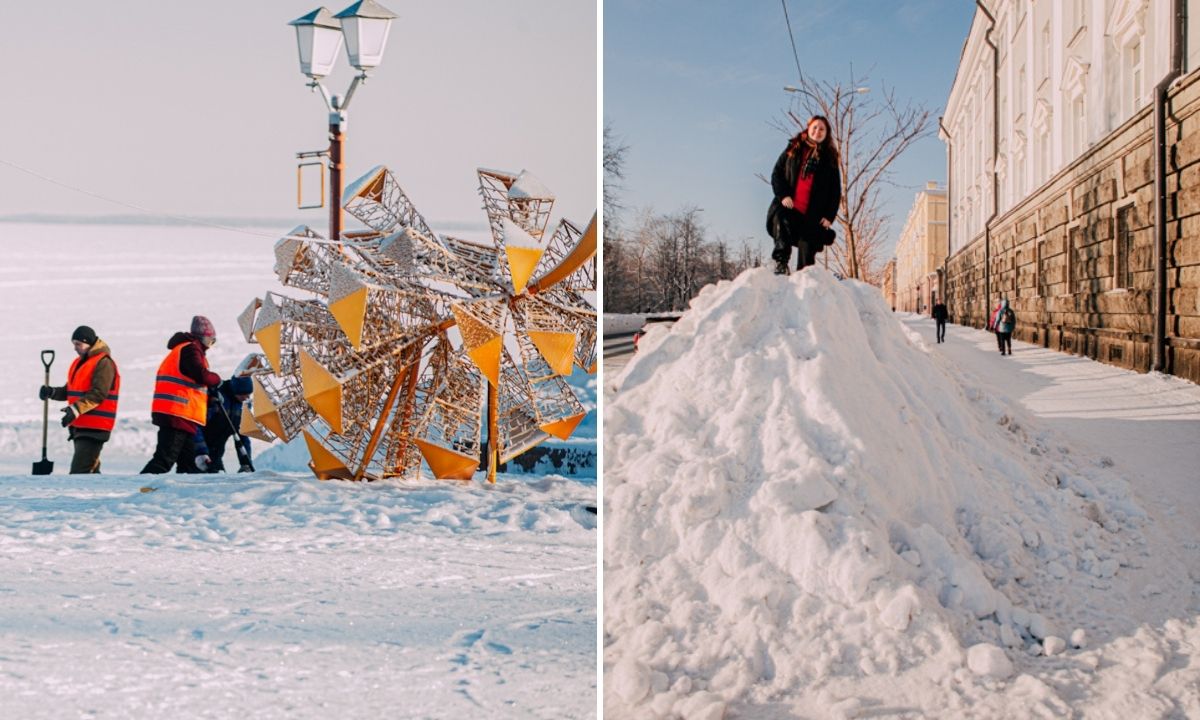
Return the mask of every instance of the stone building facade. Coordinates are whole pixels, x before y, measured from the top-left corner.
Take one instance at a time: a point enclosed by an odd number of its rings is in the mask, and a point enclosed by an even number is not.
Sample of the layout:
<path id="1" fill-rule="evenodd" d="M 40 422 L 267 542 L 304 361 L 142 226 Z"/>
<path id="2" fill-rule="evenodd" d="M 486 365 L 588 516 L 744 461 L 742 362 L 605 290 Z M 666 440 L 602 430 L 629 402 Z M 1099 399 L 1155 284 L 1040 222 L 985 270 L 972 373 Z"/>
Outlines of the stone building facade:
<path id="1" fill-rule="evenodd" d="M 917 194 L 897 243 L 895 254 L 895 277 L 896 309 L 909 312 L 928 313 L 932 305 L 932 297 L 940 293 L 938 270 L 945 261 L 948 246 L 947 223 L 947 190 L 935 182 L 928 182 L 925 189 Z"/>
<path id="2" fill-rule="evenodd" d="M 881 277 L 881 290 L 887 304 L 894 312 L 897 308 L 897 301 L 895 285 L 895 273 L 896 261 L 894 257 L 885 264 Z"/>
<path id="3" fill-rule="evenodd" d="M 1165 332 L 1156 344 L 1156 256 L 1155 87 L 1171 69 L 1171 34 L 1176 24 L 1171 0 L 993 0 L 976 13 L 943 120 L 941 136 L 949 147 L 950 253 L 941 272 L 952 322 L 982 327 L 998 298 L 1007 297 L 1018 315 L 1017 339 L 1141 371 L 1151 370 L 1157 344 L 1160 369 L 1200 383 L 1200 72 L 1200 33 L 1189 12 L 1182 74 L 1168 87 L 1166 107 Z M 1200 14 L 1200 0 L 1174 0 L 1188 9 Z M 988 45 L 989 29 L 998 51 Z"/>

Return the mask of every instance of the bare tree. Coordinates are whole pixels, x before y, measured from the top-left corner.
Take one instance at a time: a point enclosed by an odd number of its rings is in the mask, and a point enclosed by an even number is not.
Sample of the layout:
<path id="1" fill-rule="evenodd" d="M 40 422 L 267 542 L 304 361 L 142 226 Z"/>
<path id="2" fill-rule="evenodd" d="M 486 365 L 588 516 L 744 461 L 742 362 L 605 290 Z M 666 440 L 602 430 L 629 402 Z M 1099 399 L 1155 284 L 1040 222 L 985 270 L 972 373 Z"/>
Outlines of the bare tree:
<path id="1" fill-rule="evenodd" d="M 934 131 L 934 116 L 925 106 L 899 100 L 893 89 L 881 86 L 878 91 L 866 89 L 867 76 L 857 77 L 851 68 L 848 82 L 815 80 L 803 75 L 796 87 L 796 102 L 806 115 L 801 116 L 794 108 L 786 111 L 786 120 L 778 126 L 790 136 L 804 127 L 813 114 L 828 118 L 834 140 L 838 146 L 842 186 L 841 208 L 838 217 L 842 232 L 837 245 L 829 249 L 839 270 L 847 277 L 866 280 L 875 278 L 886 225 L 889 219 L 880 206 L 880 190 L 892 183 L 892 165 L 912 144 Z"/>
<path id="2" fill-rule="evenodd" d="M 610 124 L 606 122 L 603 133 L 603 164 L 604 174 L 603 197 L 603 208 L 606 224 L 610 223 L 615 226 L 617 213 L 622 207 L 620 203 L 618 193 L 621 187 L 620 181 L 624 178 L 625 157 L 630 147 L 618 141 Z"/>

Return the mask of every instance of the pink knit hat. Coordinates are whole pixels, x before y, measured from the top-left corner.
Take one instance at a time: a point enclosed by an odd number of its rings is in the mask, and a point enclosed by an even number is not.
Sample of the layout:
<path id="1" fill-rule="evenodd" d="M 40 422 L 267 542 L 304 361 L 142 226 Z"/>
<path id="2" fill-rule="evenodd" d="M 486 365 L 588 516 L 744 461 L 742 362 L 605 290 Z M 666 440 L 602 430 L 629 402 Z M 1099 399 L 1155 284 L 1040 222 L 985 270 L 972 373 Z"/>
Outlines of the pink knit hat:
<path id="1" fill-rule="evenodd" d="M 190 330 L 191 334 L 202 340 L 209 339 L 215 341 L 216 337 L 215 329 L 211 321 L 207 318 L 203 316 L 197 315 L 192 318 Z"/>

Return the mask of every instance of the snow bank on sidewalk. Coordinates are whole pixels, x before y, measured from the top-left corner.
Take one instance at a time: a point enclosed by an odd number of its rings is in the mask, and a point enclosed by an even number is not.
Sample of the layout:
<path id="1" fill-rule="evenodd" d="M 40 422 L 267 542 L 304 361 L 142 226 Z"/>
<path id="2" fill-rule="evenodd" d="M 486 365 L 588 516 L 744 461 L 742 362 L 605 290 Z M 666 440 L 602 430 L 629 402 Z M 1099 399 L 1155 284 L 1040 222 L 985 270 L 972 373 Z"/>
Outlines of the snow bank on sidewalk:
<path id="1" fill-rule="evenodd" d="M 671 330 L 647 335 L 605 409 L 605 708 L 614 717 L 721 717 L 729 708 L 771 702 L 795 702 L 807 717 L 855 716 L 877 701 L 936 717 L 970 705 L 982 715 L 1002 685 L 1003 712 L 1031 713 L 1054 709 L 1062 702 L 1050 686 L 1022 672 L 1025 665 L 1087 625 L 1091 601 L 1141 541 L 1142 514 L 1124 481 L 1100 464 L 1075 456 L 1032 427 L 1025 415 L 977 389 L 897 322 L 875 288 L 814 269 L 783 279 L 761 268 L 704 290 Z"/>

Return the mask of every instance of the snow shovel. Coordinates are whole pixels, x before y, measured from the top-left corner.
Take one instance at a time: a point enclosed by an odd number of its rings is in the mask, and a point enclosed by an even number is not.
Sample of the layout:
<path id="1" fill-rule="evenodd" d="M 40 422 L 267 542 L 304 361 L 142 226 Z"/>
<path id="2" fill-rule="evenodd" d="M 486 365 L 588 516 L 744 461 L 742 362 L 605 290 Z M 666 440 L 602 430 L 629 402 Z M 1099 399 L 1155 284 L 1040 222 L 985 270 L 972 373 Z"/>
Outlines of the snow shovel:
<path id="1" fill-rule="evenodd" d="M 54 462 L 47 459 L 47 444 L 48 410 L 49 397 L 44 402 L 42 449 L 42 456 L 40 461 L 35 461 L 32 465 L 32 475 L 48 475 L 53 472 Z M 44 385 L 49 386 L 50 380 L 50 369 L 55 356 L 55 350 L 42 350 L 41 358 L 45 371 Z"/>

